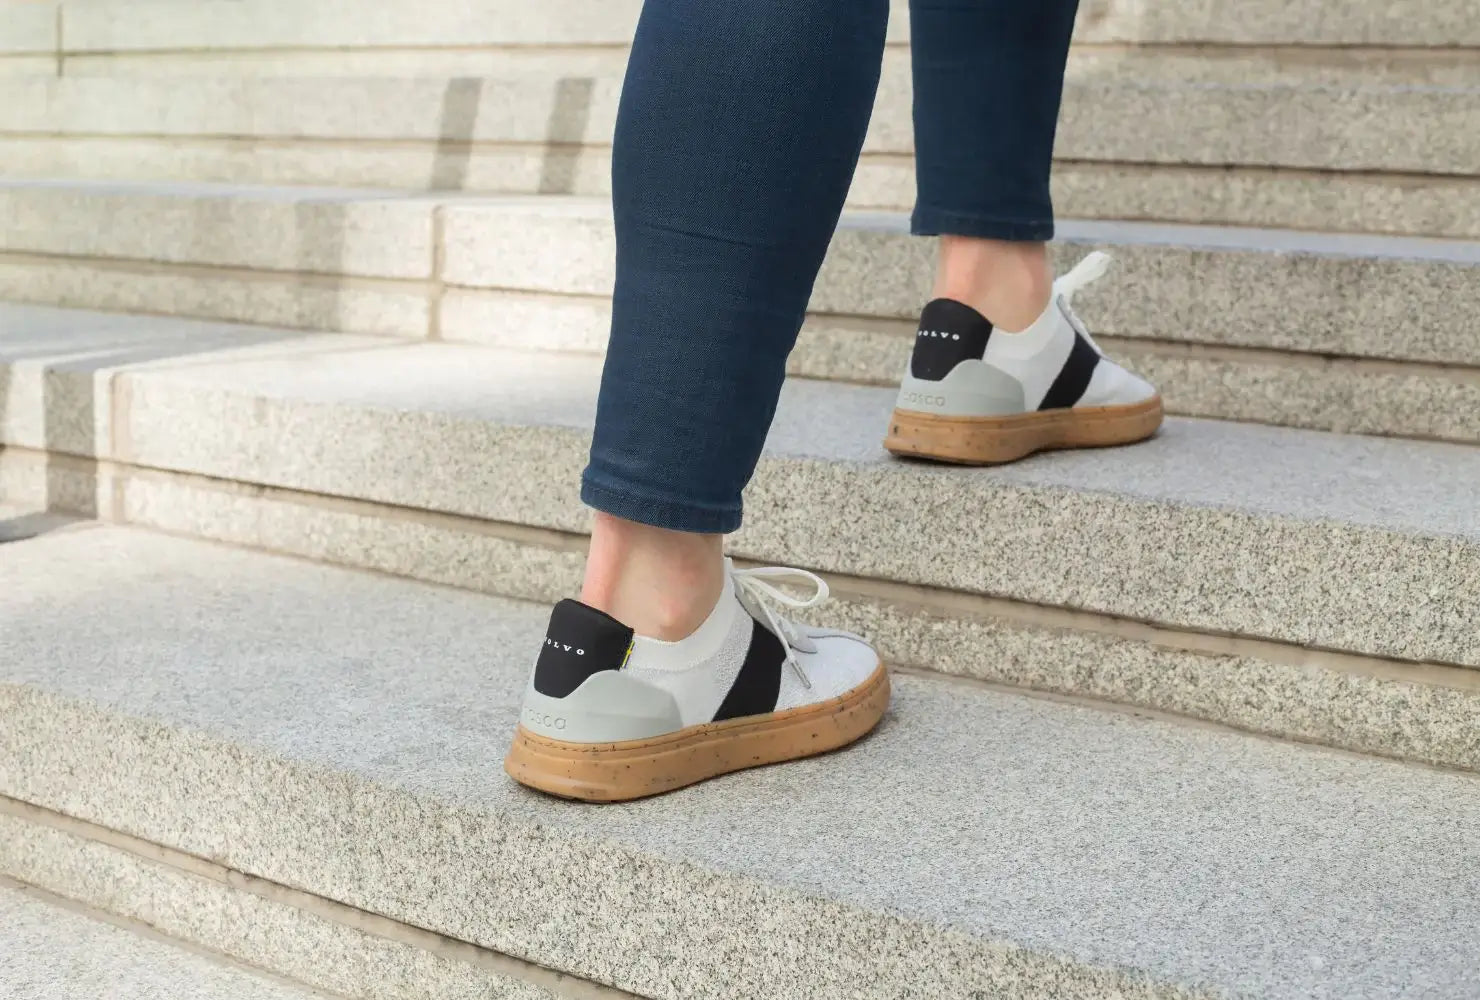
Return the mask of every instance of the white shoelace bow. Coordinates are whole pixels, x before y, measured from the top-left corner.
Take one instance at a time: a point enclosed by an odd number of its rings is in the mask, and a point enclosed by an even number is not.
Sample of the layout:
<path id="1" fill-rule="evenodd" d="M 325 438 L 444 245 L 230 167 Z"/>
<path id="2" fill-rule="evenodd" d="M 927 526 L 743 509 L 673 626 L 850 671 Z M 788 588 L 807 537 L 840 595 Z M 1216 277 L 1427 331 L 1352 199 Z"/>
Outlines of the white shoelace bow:
<path id="1" fill-rule="evenodd" d="M 1112 262 L 1112 256 L 1102 251 L 1094 251 L 1081 260 L 1071 271 L 1055 280 L 1053 287 L 1056 297 L 1062 298 L 1064 307 L 1070 321 L 1076 329 L 1097 352 L 1104 354 L 1072 307 L 1072 299 L 1076 292 L 1104 275 Z"/>
<path id="2" fill-rule="evenodd" d="M 795 654 L 796 649 L 809 653 L 817 651 L 815 643 L 799 630 L 798 626 L 780 615 L 771 606 L 772 602 L 791 609 L 804 610 L 817 606 L 829 598 L 829 588 L 822 578 L 805 570 L 782 567 L 763 567 L 748 569 L 732 569 L 731 573 L 742 596 L 749 599 L 748 603 L 758 610 L 771 630 L 783 641 L 787 662 L 805 688 L 811 689 L 812 685 Z M 796 598 L 767 581 L 784 582 L 813 590 L 812 596 L 804 599 Z"/>

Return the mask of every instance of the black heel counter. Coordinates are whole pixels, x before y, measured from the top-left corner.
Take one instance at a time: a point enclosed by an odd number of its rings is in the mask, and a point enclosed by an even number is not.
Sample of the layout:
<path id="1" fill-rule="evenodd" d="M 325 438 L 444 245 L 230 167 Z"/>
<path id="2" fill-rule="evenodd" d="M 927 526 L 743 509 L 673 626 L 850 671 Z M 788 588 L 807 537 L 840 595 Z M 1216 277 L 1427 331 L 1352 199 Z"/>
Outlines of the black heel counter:
<path id="1" fill-rule="evenodd" d="M 971 306 L 949 299 L 936 299 L 927 304 L 922 312 L 911 360 L 910 373 L 913 378 L 931 381 L 941 380 L 962 361 L 983 358 L 994 326 Z"/>
<path id="2" fill-rule="evenodd" d="M 610 616 L 578 601 L 566 599 L 559 602 L 552 611 L 549 627 L 534 672 L 533 686 L 538 693 L 554 698 L 566 698 L 593 675 L 602 671 L 622 669 L 634 637 L 634 631 Z"/>

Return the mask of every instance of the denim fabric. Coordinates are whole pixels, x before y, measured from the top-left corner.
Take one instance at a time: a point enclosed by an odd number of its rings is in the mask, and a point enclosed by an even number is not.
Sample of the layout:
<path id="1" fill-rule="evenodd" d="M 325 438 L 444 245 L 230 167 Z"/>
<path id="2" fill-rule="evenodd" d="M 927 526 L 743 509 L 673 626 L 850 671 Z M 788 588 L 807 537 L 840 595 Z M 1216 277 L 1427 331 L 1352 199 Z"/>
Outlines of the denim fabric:
<path id="1" fill-rule="evenodd" d="M 841 211 L 871 115 L 883 50 L 889 0 L 646 0 L 634 41 L 617 121 L 612 174 L 617 253 L 612 327 L 589 465 L 583 477 L 583 502 L 617 516 L 676 530 L 711 533 L 734 531 L 742 519 L 741 494 L 758 460 L 815 278 Z M 1053 235 L 1048 180 L 1064 67 L 1077 0 L 915 0 L 911 12 L 918 184 L 914 231 L 1042 241 Z"/>

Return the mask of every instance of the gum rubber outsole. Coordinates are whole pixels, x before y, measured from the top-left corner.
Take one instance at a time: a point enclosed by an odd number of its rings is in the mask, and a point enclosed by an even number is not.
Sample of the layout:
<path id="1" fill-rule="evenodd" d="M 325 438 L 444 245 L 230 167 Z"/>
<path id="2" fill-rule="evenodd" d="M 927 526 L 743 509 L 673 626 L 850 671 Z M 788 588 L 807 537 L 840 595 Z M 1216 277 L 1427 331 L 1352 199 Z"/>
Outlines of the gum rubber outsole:
<path id="1" fill-rule="evenodd" d="M 884 447 L 894 455 L 932 459 L 959 464 L 980 465 L 1009 463 L 1043 450 L 1118 446 L 1143 441 L 1156 433 L 1164 419 L 1162 399 L 1157 396 L 1140 403 L 1120 406 L 1050 410 L 1003 417 L 950 417 L 899 409 L 894 410 Z"/>
<path id="2" fill-rule="evenodd" d="M 519 783 L 559 797 L 591 802 L 617 802 L 657 795 L 738 770 L 816 755 L 844 747 L 870 732 L 881 719 L 890 701 L 890 681 L 882 662 L 864 683 L 835 699 L 781 712 L 692 726 L 664 736 L 603 744 L 570 743 L 538 735 L 519 725 L 505 763 L 505 771 Z"/>

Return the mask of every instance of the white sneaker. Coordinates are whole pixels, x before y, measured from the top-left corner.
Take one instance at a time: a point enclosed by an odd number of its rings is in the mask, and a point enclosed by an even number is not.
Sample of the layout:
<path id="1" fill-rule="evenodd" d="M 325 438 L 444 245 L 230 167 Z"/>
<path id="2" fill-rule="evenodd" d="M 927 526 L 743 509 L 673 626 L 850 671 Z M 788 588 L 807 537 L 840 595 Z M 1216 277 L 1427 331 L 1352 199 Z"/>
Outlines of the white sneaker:
<path id="1" fill-rule="evenodd" d="M 1054 283 L 1053 297 L 1042 315 L 1023 333 L 993 335 L 993 325 L 972 307 L 950 299 L 935 299 L 924 308 L 909 369 L 902 383 L 885 446 L 892 453 L 969 464 L 1007 463 L 1044 449 L 1122 445 L 1146 439 L 1155 433 L 1163 421 L 1162 401 L 1153 386 L 1106 358 L 1071 307 L 1074 292 L 1104 274 L 1111 258 L 1096 251 Z"/>
<path id="2" fill-rule="evenodd" d="M 801 570 L 777 568 L 739 570 L 727 563 L 727 585 L 715 609 L 691 636 L 673 643 L 643 637 L 613 618 L 576 600 L 562 600 L 553 610 L 547 636 L 531 677 L 520 721 L 504 767 L 516 781 L 557 796 L 592 801 L 628 800 L 669 791 L 732 771 L 821 753 L 847 745 L 869 732 L 882 717 L 890 697 L 889 678 L 874 649 L 854 634 L 793 624 L 777 614 L 772 605 L 801 609 L 821 604 L 829 592 L 821 578 Z M 812 597 L 797 600 L 772 582 L 811 586 Z"/>

